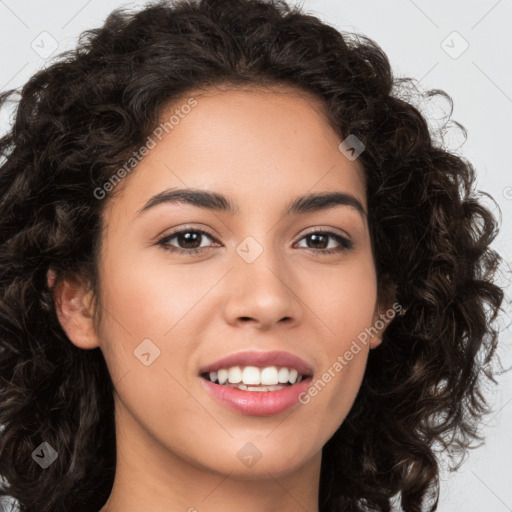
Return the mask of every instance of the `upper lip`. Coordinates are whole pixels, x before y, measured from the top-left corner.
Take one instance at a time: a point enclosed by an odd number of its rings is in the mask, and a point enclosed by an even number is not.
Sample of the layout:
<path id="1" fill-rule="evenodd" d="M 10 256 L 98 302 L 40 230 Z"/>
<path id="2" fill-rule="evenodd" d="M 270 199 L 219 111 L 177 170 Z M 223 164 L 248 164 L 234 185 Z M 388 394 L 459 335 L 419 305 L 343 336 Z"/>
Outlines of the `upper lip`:
<path id="1" fill-rule="evenodd" d="M 294 368 L 303 376 L 313 376 L 313 370 L 311 365 L 299 357 L 287 352 L 281 351 L 270 351 L 266 352 L 260 351 L 246 351 L 233 354 L 218 360 L 201 368 L 199 372 L 201 374 L 237 366 L 254 366 L 260 368 L 271 366 Z"/>

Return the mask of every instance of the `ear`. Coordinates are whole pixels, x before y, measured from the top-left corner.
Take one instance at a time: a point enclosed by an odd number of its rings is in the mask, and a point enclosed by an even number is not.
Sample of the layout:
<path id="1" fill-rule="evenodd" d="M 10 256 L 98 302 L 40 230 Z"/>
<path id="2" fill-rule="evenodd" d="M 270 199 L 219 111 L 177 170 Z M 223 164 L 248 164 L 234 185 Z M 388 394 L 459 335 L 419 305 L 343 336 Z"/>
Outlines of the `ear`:
<path id="1" fill-rule="evenodd" d="M 372 327 L 378 331 L 378 334 L 371 337 L 370 344 L 370 349 L 373 349 L 379 346 L 382 342 L 382 335 L 388 325 L 397 313 L 393 306 L 396 304 L 396 285 L 388 280 L 386 282 L 385 289 L 381 295 L 380 299 L 377 302 L 372 321 Z"/>
<path id="2" fill-rule="evenodd" d="M 55 273 L 48 273 L 48 284 L 53 293 L 56 311 L 59 320 L 70 341 L 76 346 L 86 350 L 95 348 L 99 346 L 99 339 L 94 326 L 93 317 L 94 309 L 93 311 L 92 291 L 86 291 L 85 286 L 77 279 L 68 277 L 64 277 L 55 284 Z"/>
<path id="3" fill-rule="evenodd" d="M 370 343 L 370 349 L 373 349 L 379 346 L 382 342 L 382 333 L 384 328 L 380 329 L 378 328 L 384 320 L 379 316 L 386 311 L 379 308 L 376 308 L 373 316 L 372 323 L 372 328 L 377 330 L 378 334 L 371 336 Z"/>

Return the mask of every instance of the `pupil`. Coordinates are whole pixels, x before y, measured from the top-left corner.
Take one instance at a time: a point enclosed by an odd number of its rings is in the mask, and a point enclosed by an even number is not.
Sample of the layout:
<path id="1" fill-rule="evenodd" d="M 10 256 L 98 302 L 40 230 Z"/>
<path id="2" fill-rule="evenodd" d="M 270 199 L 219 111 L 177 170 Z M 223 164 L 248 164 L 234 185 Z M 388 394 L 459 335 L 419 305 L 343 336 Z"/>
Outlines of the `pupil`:
<path id="1" fill-rule="evenodd" d="M 201 235 L 200 233 L 196 233 L 186 232 L 178 235 L 178 238 L 180 242 L 184 240 L 186 244 L 194 243 L 194 239 L 192 242 L 190 240 L 194 238 L 196 243 L 197 241 Z M 199 245 L 194 245 L 193 247 L 189 247 L 191 246 L 187 244 L 185 248 L 195 248 L 200 246 L 200 243 Z"/>
<path id="2" fill-rule="evenodd" d="M 328 237 L 324 237 L 326 236 L 322 234 L 311 234 L 310 236 L 310 240 L 311 238 L 314 242 L 314 240 L 318 240 L 318 238 L 323 238 L 325 243 L 321 244 L 321 248 L 325 248 L 326 247 L 325 240 Z"/>

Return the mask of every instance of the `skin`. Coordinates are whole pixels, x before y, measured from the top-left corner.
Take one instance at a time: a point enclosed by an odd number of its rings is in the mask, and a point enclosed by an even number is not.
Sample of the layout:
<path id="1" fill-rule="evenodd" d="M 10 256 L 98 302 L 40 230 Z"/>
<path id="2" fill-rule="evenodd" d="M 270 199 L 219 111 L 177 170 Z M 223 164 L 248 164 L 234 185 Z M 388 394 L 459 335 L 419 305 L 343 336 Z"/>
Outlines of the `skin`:
<path id="1" fill-rule="evenodd" d="M 261 90 L 251 89 L 211 90 L 193 95 L 199 102 L 123 181 L 104 213 L 103 243 L 99 263 L 102 323 L 96 326 L 92 296 L 84 286 L 64 280 L 55 289 L 58 316 L 71 342 L 83 349 L 101 347 L 114 383 L 118 461 L 113 491 L 101 512 L 179 511 L 238 512 L 242 503 L 245 512 L 317 510 L 322 447 L 340 426 L 350 409 L 360 387 L 369 350 L 381 342 L 380 335 L 372 339 L 310 402 L 273 416 L 248 416 L 224 407 L 204 390 L 198 375 L 199 368 L 229 354 L 248 349 L 289 351 L 310 362 L 318 379 L 366 328 L 371 327 L 390 304 L 379 306 L 374 258 L 366 219 L 350 206 L 339 205 L 317 212 L 284 217 L 283 210 L 295 197 L 312 192 L 341 191 L 357 196 L 367 212 L 363 167 L 358 160 L 350 161 L 337 149 L 341 140 L 326 120 L 318 100 L 288 87 Z M 192 187 L 222 193 L 239 205 L 235 216 L 185 204 L 162 204 L 136 216 L 150 197 L 171 187 Z M 209 230 L 213 238 L 199 236 L 198 246 L 207 247 L 201 255 L 167 252 L 157 241 L 177 228 Z M 312 228 L 321 228 L 352 239 L 354 248 L 324 256 L 321 251 L 342 246 L 332 236 L 316 244 L 307 236 Z M 135 348 L 147 337 L 160 349 L 160 356 L 147 367 L 134 355 Z M 235 250 L 248 235 L 254 238 L 264 250 L 254 262 L 248 264 Z M 250 468 L 241 462 L 236 453 L 250 441 L 262 453 L 259 461 Z M 187 245 L 176 237 L 166 243 L 186 249 Z"/>

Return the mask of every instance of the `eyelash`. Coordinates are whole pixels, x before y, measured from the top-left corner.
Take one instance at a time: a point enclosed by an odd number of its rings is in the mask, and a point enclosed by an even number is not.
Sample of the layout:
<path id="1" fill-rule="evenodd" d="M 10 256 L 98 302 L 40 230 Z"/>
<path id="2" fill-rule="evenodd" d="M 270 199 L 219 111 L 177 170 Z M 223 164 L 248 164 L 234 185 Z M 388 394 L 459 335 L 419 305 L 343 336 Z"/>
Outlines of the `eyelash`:
<path id="1" fill-rule="evenodd" d="M 193 228 L 186 228 L 171 233 L 160 239 L 157 244 L 162 246 L 163 249 L 174 253 L 187 254 L 195 254 L 200 253 L 210 248 L 203 248 L 183 249 L 168 245 L 168 242 L 173 238 L 180 234 L 194 232 L 208 237 L 215 241 L 215 238 L 209 233 L 201 229 Z M 331 231 L 328 231 L 319 229 L 310 232 L 303 236 L 299 241 L 311 235 L 318 234 L 328 235 L 335 239 L 342 246 L 341 248 L 325 250 L 319 249 L 310 249 L 306 248 L 306 250 L 315 254 L 321 253 L 323 255 L 329 255 L 353 249 L 353 242 L 349 239 Z"/>

